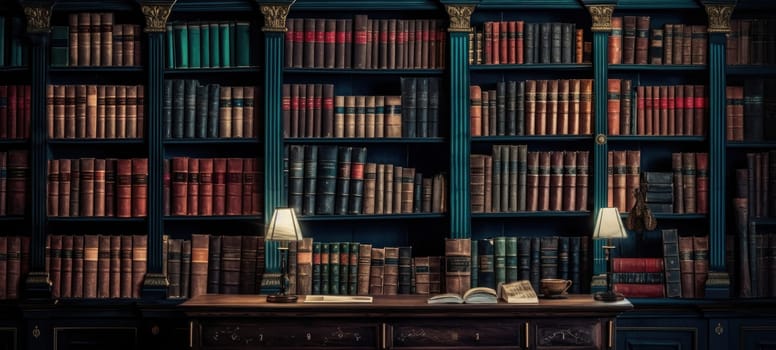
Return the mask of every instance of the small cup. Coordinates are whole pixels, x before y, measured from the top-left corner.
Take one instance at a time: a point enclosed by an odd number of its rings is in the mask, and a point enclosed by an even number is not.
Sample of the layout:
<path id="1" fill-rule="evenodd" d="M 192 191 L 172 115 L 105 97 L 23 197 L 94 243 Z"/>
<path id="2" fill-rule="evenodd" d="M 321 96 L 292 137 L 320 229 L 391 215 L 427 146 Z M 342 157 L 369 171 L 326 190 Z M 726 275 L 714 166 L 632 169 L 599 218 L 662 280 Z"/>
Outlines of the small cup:
<path id="1" fill-rule="evenodd" d="M 556 279 L 540 279 L 540 290 L 543 295 L 548 296 L 552 296 L 561 295 L 569 289 L 572 284 L 572 280 Z"/>

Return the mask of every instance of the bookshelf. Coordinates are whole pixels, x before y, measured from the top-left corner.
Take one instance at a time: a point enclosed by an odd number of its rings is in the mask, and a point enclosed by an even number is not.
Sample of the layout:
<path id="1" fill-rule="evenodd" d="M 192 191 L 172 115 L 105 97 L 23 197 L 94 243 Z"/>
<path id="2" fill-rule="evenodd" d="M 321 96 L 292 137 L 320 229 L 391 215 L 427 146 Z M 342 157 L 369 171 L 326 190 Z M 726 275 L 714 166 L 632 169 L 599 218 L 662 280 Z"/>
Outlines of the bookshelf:
<path id="1" fill-rule="evenodd" d="M 18 149 L 29 151 L 28 208 L 23 216 L 1 217 L 16 232 L 25 232 L 31 241 L 30 268 L 24 293 L 27 299 L 51 300 L 46 270 L 45 241 L 51 234 L 70 234 L 85 227 L 84 234 L 127 232 L 145 236 L 149 244 L 141 301 L 164 300 L 166 293 L 163 238 L 188 239 L 193 234 L 258 235 L 275 207 L 288 206 L 288 179 L 284 169 L 289 147 L 367 148 L 366 162 L 414 167 L 426 176 L 442 173 L 447 177 L 446 211 L 392 214 L 300 215 L 303 228 L 318 242 L 359 242 L 382 246 L 413 246 L 413 256 L 444 255 L 444 238 L 469 238 L 476 240 L 497 236 L 567 237 L 588 236 L 596 210 L 608 205 L 607 152 L 640 150 L 640 171 L 671 171 L 671 154 L 677 152 L 708 153 L 708 214 L 657 213 L 659 228 L 678 228 L 681 235 L 701 235 L 710 237 L 709 269 L 713 276 L 706 288 L 725 296 L 737 296 L 728 271 L 726 234 L 737 231 L 732 199 L 736 193 L 735 169 L 746 167 L 746 153 L 773 151 L 773 140 L 733 141 L 726 140 L 726 87 L 761 78 L 775 79 L 773 63 L 727 65 L 726 60 L 730 10 L 734 19 L 774 17 L 772 5 L 762 1 L 714 2 L 621 0 L 615 3 L 567 0 L 539 1 L 371 1 L 364 3 L 348 0 L 321 3 L 316 1 L 274 2 L 182 0 L 162 3 L 142 3 L 114 0 L 97 4 L 90 2 L 27 3 L 0 8 L 0 16 L 27 17 L 29 44 L 27 60 L 19 66 L 0 65 L 0 85 L 30 84 L 30 138 L 0 140 L 0 153 Z M 296 85 L 315 92 L 316 84 L 333 86 L 333 96 L 402 96 L 402 79 L 415 81 L 433 79 L 439 82 L 439 133 L 429 137 L 321 137 L 284 135 L 284 87 Z M 288 22 L 314 18 L 350 21 L 363 14 L 374 20 L 434 20 L 445 45 L 436 58 L 445 64 L 420 68 L 397 65 L 392 69 L 377 64 L 364 69 L 325 66 L 329 59 L 324 54 L 322 66 L 313 67 L 286 63 Z M 472 211 L 471 155 L 492 155 L 493 148 L 526 145 L 528 152 L 588 152 L 588 184 L 585 205 L 573 210 L 504 210 L 480 213 Z M 47 214 L 47 167 L 49 160 L 84 158 L 148 158 L 147 217 L 138 218 L 54 217 Z M 500 83 L 517 82 L 543 84 L 558 81 L 590 81 L 591 109 L 589 131 L 566 134 L 502 132 L 472 135 L 470 86 L 498 93 Z M 230 157 L 256 160 L 259 210 L 233 215 L 165 215 L 165 163 L 177 157 L 204 158 Z M 130 85 L 144 88 L 142 136 L 127 139 L 55 138 L 47 136 L 47 85 Z M 607 83 L 612 79 L 631 80 L 633 93 L 641 87 L 663 85 L 703 85 L 705 129 L 694 135 L 614 135 L 609 132 Z M 197 81 L 197 86 L 253 87 L 254 95 L 253 133 L 248 136 L 195 137 L 168 137 L 166 98 L 171 96 L 165 84 L 178 81 Z M 114 13 L 115 22 L 139 25 L 140 59 L 132 66 L 53 66 L 51 48 L 57 46 L 49 29 L 68 25 L 68 14 L 97 11 Z M 705 61 L 680 64 L 609 63 L 610 16 L 650 16 L 652 30 L 671 22 L 708 26 Z M 492 23 L 569 23 L 581 31 L 582 40 L 572 62 L 542 63 L 507 63 L 478 63 L 469 59 L 472 46 Z M 202 29 L 204 23 L 220 23 L 227 19 L 248 29 L 241 34 L 250 43 L 233 66 L 204 66 L 200 50 L 200 68 L 179 66 L 176 40 L 182 38 L 176 23 Z M 661 257 L 659 231 L 630 236 L 618 252 L 624 256 Z M 589 265 L 591 276 L 604 272 L 603 251 L 599 242 L 590 242 Z M 633 96 L 631 113 L 637 114 L 638 96 Z M 273 257 L 268 254 L 267 267 L 273 269 Z M 6 44 L 5 59 L 11 54 Z"/>

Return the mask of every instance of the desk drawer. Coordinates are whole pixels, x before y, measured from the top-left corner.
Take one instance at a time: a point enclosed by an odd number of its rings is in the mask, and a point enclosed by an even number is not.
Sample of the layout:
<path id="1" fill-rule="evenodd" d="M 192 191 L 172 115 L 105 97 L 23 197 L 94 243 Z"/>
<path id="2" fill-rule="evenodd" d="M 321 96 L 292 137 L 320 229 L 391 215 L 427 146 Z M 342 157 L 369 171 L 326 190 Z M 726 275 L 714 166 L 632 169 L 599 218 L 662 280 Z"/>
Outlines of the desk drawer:
<path id="1" fill-rule="evenodd" d="M 390 336 L 392 347 L 404 349 L 416 348 L 420 349 L 425 348 L 453 347 L 457 349 L 466 348 L 475 348 L 479 347 L 519 349 L 525 344 L 524 335 L 525 322 L 513 320 L 493 319 L 473 319 L 466 321 L 441 321 L 437 320 L 396 322 L 392 324 L 392 331 Z"/>
<path id="2" fill-rule="evenodd" d="M 296 320 L 267 323 L 255 322 L 202 322 L 200 326 L 200 341 L 203 347 L 210 349 L 263 348 L 305 348 L 309 349 L 322 348 L 335 348 L 339 347 L 373 349 L 378 346 L 378 325 L 367 323 L 350 323 L 339 320 Z"/>
<path id="3" fill-rule="evenodd" d="M 539 320 L 534 323 L 535 349 L 540 350 L 599 350 L 604 348 L 602 341 L 602 322 L 597 319 L 581 319 L 577 320 L 571 319 L 566 320 L 561 319 L 557 320 Z"/>

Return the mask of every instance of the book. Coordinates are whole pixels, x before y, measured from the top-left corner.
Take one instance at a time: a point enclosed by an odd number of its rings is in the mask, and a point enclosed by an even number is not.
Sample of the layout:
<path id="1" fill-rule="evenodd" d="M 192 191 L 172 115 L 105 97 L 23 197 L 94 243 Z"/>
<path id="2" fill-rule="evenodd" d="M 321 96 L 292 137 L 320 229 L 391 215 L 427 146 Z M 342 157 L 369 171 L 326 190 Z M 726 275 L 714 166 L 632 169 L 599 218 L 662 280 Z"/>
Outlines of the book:
<path id="1" fill-rule="evenodd" d="M 447 293 L 435 295 L 427 299 L 427 304 L 460 304 L 464 303 L 471 304 L 493 304 L 498 303 L 497 293 L 495 289 L 487 287 L 475 287 L 467 290 L 462 294 L 454 293 Z"/>
<path id="2" fill-rule="evenodd" d="M 498 284 L 498 299 L 510 304 L 538 304 L 539 300 L 534 288 L 528 280 L 519 280 L 514 282 Z"/>

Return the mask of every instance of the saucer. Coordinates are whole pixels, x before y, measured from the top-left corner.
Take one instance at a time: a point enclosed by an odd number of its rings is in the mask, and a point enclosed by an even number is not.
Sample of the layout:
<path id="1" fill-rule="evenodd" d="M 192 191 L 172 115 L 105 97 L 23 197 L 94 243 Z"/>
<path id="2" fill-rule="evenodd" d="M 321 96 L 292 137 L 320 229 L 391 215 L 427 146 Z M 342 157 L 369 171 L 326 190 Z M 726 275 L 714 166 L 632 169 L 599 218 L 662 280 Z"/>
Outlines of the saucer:
<path id="1" fill-rule="evenodd" d="M 566 293 L 562 294 L 552 295 L 542 295 L 544 294 L 539 295 L 539 298 L 546 299 L 566 299 L 568 298 L 568 294 Z"/>

